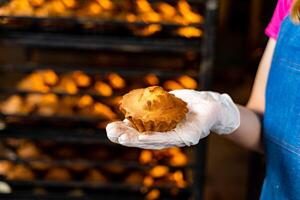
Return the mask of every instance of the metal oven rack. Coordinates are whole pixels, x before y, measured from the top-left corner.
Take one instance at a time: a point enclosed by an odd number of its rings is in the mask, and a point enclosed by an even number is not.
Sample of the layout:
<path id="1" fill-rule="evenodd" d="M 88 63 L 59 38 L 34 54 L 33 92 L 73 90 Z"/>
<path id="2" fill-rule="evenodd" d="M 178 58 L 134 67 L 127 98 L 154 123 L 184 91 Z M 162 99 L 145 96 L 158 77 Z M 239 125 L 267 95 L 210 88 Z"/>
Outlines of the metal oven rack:
<path id="1" fill-rule="evenodd" d="M 9 19 L 12 20 L 30 21 L 30 26 L 24 29 L 16 29 L 0 27 L 0 44 L 3 46 L 17 46 L 26 48 L 27 52 L 27 62 L 22 64 L 7 63 L 1 66 L 1 70 L 10 72 L 15 70 L 24 73 L 29 72 L 35 69 L 45 69 L 50 68 L 59 71 L 70 70 L 71 68 L 57 65 L 54 67 L 31 62 L 31 50 L 42 49 L 63 49 L 68 50 L 73 49 L 89 51 L 100 51 L 136 53 L 145 52 L 149 54 L 162 53 L 170 53 L 176 55 L 186 54 L 192 52 L 200 56 L 201 60 L 197 65 L 196 73 L 189 74 L 197 78 L 200 86 L 199 89 L 205 89 L 209 87 L 211 69 L 213 64 L 214 56 L 215 27 L 218 4 L 218 0 L 188 0 L 193 4 L 201 4 L 204 11 L 205 20 L 204 24 L 193 24 L 193 26 L 200 27 L 204 32 L 203 38 L 199 39 L 188 39 L 176 37 L 171 38 L 165 37 L 152 37 L 146 38 L 127 35 L 122 36 L 118 35 L 102 34 L 98 31 L 91 31 L 45 30 L 33 27 L 42 22 L 60 22 L 72 24 L 73 30 L 78 30 L 78 27 L 86 23 L 93 23 L 97 25 L 103 25 L 110 24 L 118 27 L 127 25 L 126 23 L 117 21 L 99 20 L 80 20 L 56 18 L 56 19 L 25 17 L 8 17 L 0 16 L 0 21 Z M 92 185 L 79 182 L 72 182 L 64 183 L 45 181 L 11 181 L 3 180 L 14 188 L 19 188 L 18 192 L 7 194 L 0 194 L 0 198 L 11 199 L 81 199 L 115 199 L 119 197 L 118 193 L 126 192 L 122 196 L 123 199 L 140 199 L 144 198 L 133 193 L 140 190 L 141 186 L 133 186 L 120 184 Z M 94 144 L 113 146 L 107 139 L 105 135 L 105 130 L 101 129 L 81 127 L 73 127 L 63 128 L 49 127 L 45 128 L 43 125 L 27 126 L 17 126 L 6 124 L 2 124 L 3 126 L 0 132 L 1 139 L 10 138 L 29 138 L 35 140 L 43 140 L 48 139 L 62 142 Z M 193 171 L 192 179 L 193 183 L 189 188 L 182 189 L 178 199 L 184 199 L 188 196 L 198 200 L 202 199 L 204 180 L 206 146 L 206 142 L 204 139 L 200 144 L 187 150 L 194 161 L 184 168 Z M 126 77 L 144 74 L 150 72 L 163 77 L 174 77 L 187 71 L 165 70 L 146 68 L 130 70 L 132 69 L 117 68 L 113 70 Z M 53 120 L 76 121 L 91 123 L 94 119 L 75 117 L 43 117 L 34 115 L 27 117 L 17 115 L 13 116 L 1 114 L 0 118 L 3 122 L 7 119 L 25 119 L 49 121 Z M 87 190 L 90 195 L 78 197 L 72 197 L 55 192 L 55 190 L 62 190 L 68 188 L 83 188 Z M 30 193 L 32 186 L 52 188 L 54 192 L 43 196 L 36 196 Z M 81 66 L 77 67 L 72 66 L 74 69 L 81 70 L 87 73 L 103 73 L 111 70 L 106 68 Z M 25 95 L 29 92 L 20 91 L 10 88 L 0 88 L 0 95 L 16 94 Z M 138 163 L 134 162 L 118 163 L 130 168 L 140 168 L 144 169 L 150 166 L 142 166 Z M 178 25 L 164 23 L 160 23 L 166 30 L 176 28 Z M 56 162 L 63 164 L 73 162 L 75 160 L 57 160 Z M 90 164 L 99 166 L 107 164 L 106 162 L 91 162 Z M 21 159 L 15 159 L 14 162 L 21 163 L 29 162 Z M 147 23 L 132 23 L 136 26 L 143 26 L 148 25 Z M 105 98 L 91 94 L 93 98 L 102 100 Z M 161 191 L 168 190 L 168 186 L 164 187 L 158 187 Z M 64 96 L 69 94 L 57 93 L 57 95 Z M 176 2 L 176 0 L 164 0 L 167 2 Z M 151 0 L 150 3 L 155 2 L 158 0 Z M 174 199 L 166 197 L 161 199 Z"/>

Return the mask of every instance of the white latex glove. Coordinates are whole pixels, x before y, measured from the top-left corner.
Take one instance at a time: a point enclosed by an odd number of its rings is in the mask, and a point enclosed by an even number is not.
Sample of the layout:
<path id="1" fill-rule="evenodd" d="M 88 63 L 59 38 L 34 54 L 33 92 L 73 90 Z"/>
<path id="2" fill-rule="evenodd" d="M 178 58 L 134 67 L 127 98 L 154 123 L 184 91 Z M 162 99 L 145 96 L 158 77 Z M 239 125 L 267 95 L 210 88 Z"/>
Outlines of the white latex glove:
<path id="1" fill-rule="evenodd" d="M 238 128 L 240 124 L 240 116 L 238 108 L 227 94 L 222 94 L 211 92 L 202 92 L 191 90 L 176 90 L 176 91 L 169 92 L 186 102 L 189 111 L 186 115 L 186 118 L 179 123 L 176 128 L 168 132 L 155 132 L 139 133 L 131 124 L 128 120 L 121 121 L 108 124 L 106 128 L 108 138 L 115 143 L 130 147 L 136 147 L 146 149 L 161 149 L 175 146 L 179 147 L 195 145 L 199 142 L 199 140 L 209 135 L 211 131 L 212 131 L 218 134 L 230 134 Z"/>

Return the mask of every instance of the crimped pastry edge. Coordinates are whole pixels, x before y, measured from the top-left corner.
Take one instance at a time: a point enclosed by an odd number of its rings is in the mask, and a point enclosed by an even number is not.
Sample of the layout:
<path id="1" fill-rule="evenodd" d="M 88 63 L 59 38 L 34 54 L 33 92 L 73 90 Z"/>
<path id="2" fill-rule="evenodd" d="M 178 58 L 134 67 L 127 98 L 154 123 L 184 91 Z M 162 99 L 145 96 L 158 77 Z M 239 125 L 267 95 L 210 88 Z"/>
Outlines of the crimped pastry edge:
<path id="1" fill-rule="evenodd" d="M 132 124 L 136 130 L 137 129 L 140 132 L 154 132 L 152 131 L 159 132 L 165 132 L 170 131 L 176 127 L 178 123 L 179 122 L 177 122 L 173 120 L 170 122 L 163 122 L 165 121 L 156 122 L 149 120 L 151 121 L 143 122 L 143 121 L 139 119 L 135 119 L 130 117 L 128 118 L 127 118 Z"/>

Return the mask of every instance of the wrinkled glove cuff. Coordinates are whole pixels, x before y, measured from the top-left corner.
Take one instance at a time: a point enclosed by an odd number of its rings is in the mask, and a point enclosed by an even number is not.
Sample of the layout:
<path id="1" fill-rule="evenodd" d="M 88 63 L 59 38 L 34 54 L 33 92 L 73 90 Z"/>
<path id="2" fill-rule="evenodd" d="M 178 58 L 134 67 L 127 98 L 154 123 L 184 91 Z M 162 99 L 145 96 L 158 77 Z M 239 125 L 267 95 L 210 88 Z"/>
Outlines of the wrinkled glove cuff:
<path id="1" fill-rule="evenodd" d="M 217 122 L 215 123 L 211 129 L 211 131 L 212 131 L 220 135 L 233 133 L 240 125 L 240 113 L 238 108 L 229 95 L 225 94 L 221 94 L 223 95 L 220 95 L 218 101 L 220 106 L 220 110 Z"/>

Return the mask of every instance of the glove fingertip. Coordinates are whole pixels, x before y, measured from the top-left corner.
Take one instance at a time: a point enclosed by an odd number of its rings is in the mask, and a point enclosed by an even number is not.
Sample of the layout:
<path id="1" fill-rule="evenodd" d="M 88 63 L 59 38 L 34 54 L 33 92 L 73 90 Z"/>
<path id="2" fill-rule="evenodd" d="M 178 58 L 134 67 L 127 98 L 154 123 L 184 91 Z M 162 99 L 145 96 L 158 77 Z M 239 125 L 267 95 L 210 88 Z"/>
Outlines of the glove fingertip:
<path id="1" fill-rule="evenodd" d="M 107 133 L 107 137 L 111 142 L 116 143 L 117 143 L 118 138 L 114 136 L 108 132 Z"/>
<path id="2" fill-rule="evenodd" d="M 120 121 L 114 121 L 116 122 L 112 122 L 108 124 L 107 123 L 106 130 L 107 132 L 111 130 L 121 123 L 124 123 Z"/>
<path id="3" fill-rule="evenodd" d="M 107 125 L 106 129 L 106 133 L 108 138 L 111 142 L 118 143 L 118 140 L 121 135 L 128 129 L 126 128 L 128 127 L 124 126 L 123 122 L 119 121 L 117 122 L 113 122 Z"/>
<path id="4" fill-rule="evenodd" d="M 117 130 L 113 128 L 112 128 L 108 130 L 106 130 L 107 139 L 108 138 L 111 142 L 115 143 L 119 143 L 116 141 L 118 141 L 119 135 L 122 133 L 117 132 Z"/>
<path id="5" fill-rule="evenodd" d="M 128 142 L 128 136 L 125 134 L 121 135 L 118 139 L 118 142 L 121 144 L 125 144 L 126 142 L 127 140 Z"/>

